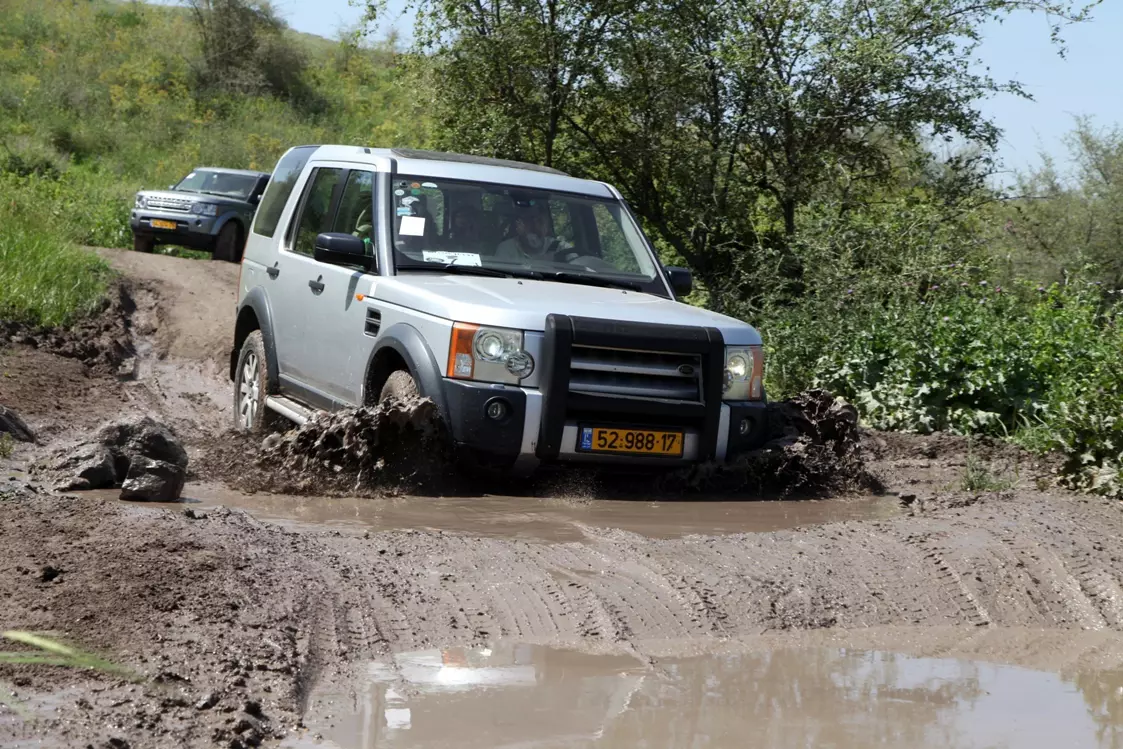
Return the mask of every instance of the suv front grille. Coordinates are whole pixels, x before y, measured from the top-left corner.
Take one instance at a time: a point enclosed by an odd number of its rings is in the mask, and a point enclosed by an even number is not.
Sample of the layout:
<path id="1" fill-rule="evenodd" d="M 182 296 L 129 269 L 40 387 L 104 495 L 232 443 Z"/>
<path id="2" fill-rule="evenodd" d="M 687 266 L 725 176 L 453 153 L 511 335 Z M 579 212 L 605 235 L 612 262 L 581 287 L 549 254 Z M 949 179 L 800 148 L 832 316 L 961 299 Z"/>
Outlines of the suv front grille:
<path id="1" fill-rule="evenodd" d="M 189 199 L 182 199 L 163 197 L 154 197 L 146 198 L 146 204 L 148 207 L 172 211 L 187 212 L 189 211 L 193 201 Z"/>
<path id="2" fill-rule="evenodd" d="M 699 355 L 573 345 L 571 354 L 569 392 L 576 393 L 622 395 L 668 400 L 702 402 L 702 363 Z"/>

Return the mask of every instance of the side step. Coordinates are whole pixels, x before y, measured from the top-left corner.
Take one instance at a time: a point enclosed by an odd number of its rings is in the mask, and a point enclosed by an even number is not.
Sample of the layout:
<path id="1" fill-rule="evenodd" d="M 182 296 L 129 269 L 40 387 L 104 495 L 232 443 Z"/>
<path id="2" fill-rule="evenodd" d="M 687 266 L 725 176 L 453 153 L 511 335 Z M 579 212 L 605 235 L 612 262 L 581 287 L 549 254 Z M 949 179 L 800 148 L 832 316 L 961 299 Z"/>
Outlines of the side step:
<path id="1" fill-rule="evenodd" d="M 312 418 L 315 412 L 302 405 L 284 396 L 267 396 L 265 406 L 269 409 L 285 417 L 298 425 L 302 425 Z"/>

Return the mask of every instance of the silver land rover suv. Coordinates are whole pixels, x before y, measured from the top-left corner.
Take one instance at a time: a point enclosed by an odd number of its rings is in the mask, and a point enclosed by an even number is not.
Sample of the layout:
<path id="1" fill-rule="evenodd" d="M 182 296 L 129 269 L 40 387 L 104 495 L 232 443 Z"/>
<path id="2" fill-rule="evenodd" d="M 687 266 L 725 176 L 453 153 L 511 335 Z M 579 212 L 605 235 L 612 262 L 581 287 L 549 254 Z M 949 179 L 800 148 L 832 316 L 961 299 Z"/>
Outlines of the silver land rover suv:
<path id="1" fill-rule="evenodd" d="M 234 382 L 236 426 L 261 432 L 271 411 L 299 424 L 317 412 L 374 404 L 385 398 L 421 395 L 433 400 L 459 450 L 492 467 L 527 472 L 540 464 L 563 461 L 669 466 L 729 458 L 760 443 L 766 432 L 761 336 L 749 324 L 676 301 L 691 285 L 688 271 L 662 266 L 618 191 L 608 184 L 574 178 L 555 170 L 516 162 L 423 151 L 336 146 L 302 146 L 289 150 L 278 162 L 249 233 L 242 265 L 229 375 Z"/>

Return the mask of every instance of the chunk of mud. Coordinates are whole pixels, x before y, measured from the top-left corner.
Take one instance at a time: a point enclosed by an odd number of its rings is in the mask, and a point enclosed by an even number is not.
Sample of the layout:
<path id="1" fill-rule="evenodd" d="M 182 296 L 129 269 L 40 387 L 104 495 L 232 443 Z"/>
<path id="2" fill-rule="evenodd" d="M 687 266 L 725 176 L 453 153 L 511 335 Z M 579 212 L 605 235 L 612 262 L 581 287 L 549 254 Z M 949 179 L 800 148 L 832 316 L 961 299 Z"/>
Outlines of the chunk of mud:
<path id="1" fill-rule="evenodd" d="M 37 437 L 34 432 L 15 411 L 0 404 L 0 433 L 4 433 L 8 434 L 16 441 L 32 443 L 37 442 Z"/>
<path id="2" fill-rule="evenodd" d="M 120 496 L 121 500 L 169 502 L 179 500 L 185 480 L 185 470 L 179 466 L 160 460 L 140 456 L 133 459 L 130 463 L 127 476 L 123 482 Z"/>
<path id="3" fill-rule="evenodd" d="M 435 403 L 426 397 L 407 401 L 391 399 L 373 407 L 319 414 L 301 426 L 285 433 L 270 435 L 260 442 L 232 434 L 204 454 L 197 468 L 197 474 L 220 479 L 237 488 L 248 491 L 278 491 L 288 493 L 384 493 L 411 490 L 445 476 L 451 463 L 443 430 Z"/>
<path id="4" fill-rule="evenodd" d="M 824 390 L 809 390 L 789 399 L 767 405 L 769 438 L 761 447 L 737 456 L 726 464 L 706 463 L 671 474 L 662 482 L 664 489 L 775 493 L 831 493 L 860 489 L 881 489 L 881 482 L 867 470 L 862 449 L 862 439 L 857 410 L 851 405 Z"/>

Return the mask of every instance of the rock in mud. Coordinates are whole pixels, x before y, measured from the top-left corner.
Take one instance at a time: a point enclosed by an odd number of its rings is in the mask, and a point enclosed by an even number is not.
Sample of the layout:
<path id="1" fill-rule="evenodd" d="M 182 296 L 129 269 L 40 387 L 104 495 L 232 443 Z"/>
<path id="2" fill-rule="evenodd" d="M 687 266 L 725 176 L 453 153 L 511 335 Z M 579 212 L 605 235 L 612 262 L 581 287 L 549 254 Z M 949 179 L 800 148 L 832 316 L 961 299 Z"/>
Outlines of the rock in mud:
<path id="1" fill-rule="evenodd" d="M 34 432 L 22 419 L 16 412 L 0 404 L 0 433 L 4 433 L 8 434 L 17 441 L 34 443 L 38 440 Z"/>
<path id="2" fill-rule="evenodd" d="M 120 498 L 124 500 L 170 502 L 179 499 L 185 480 L 185 470 L 174 464 L 141 456 L 135 458 L 130 462 L 128 472 L 122 486 Z"/>
<path id="3" fill-rule="evenodd" d="M 188 455 L 181 442 L 171 429 L 147 416 L 108 424 L 99 429 L 95 437 L 95 441 L 116 451 L 130 463 L 137 457 L 143 457 L 172 464 L 185 471 L 188 463 Z"/>
<path id="4" fill-rule="evenodd" d="M 107 488 L 115 486 L 118 482 L 116 459 L 110 449 L 100 444 L 82 445 L 69 455 L 63 457 L 52 467 L 58 472 L 69 477 L 59 484 L 58 488 L 63 491 Z"/>
<path id="5" fill-rule="evenodd" d="M 45 471 L 57 477 L 56 486 L 60 491 L 122 487 L 122 499 L 158 501 L 173 501 L 178 499 L 185 480 L 188 456 L 177 436 L 168 427 L 146 416 L 107 424 L 99 429 L 91 441 L 63 448 L 46 464 Z"/>

